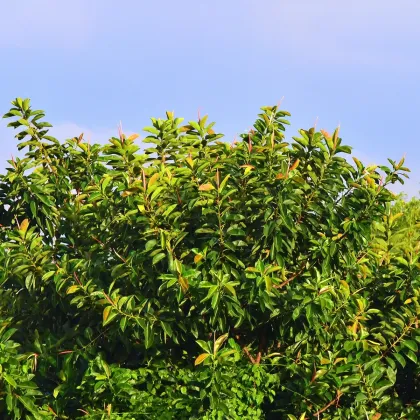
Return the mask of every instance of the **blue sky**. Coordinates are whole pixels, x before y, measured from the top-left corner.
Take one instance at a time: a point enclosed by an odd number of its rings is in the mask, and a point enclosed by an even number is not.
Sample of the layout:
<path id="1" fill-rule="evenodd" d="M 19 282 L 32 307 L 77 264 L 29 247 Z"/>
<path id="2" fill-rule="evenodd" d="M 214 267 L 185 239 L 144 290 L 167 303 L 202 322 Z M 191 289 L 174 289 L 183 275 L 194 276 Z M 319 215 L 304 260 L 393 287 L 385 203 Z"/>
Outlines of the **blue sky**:
<path id="1" fill-rule="evenodd" d="M 196 118 L 198 109 L 209 115 L 229 140 L 252 125 L 260 106 L 277 103 L 284 96 L 282 107 L 293 113 L 288 138 L 300 128 L 310 128 L 318 117 L 318 127 L 332 131 L 340 122 L 343 142 L 354 147 L 354 154 L 368 163 L 386 163 L 386 157 L 398 159 L 406 153 L 406 163 L 412 170 L 411 178 L 402 189 L 411 196 L 420 191 L 419 142 L 417 130 L 420 120 L 420 2 L 416 0 L 383 1 L 375 0 L 253 0 L 172 1 L 110 0 L 22 0 L 18 2 L 2 2 L 0 9 L 0 112 L 7 112 L 11 100 L 17 96 L 30 97 L 34 107 L 46 110 L 47 120 L 55 125 L 54 134 L 62 139 L 85 132 L 95 141 L 103 142 L 116 133 L 119 120 L 126 132 L 140 132 L 152 116 L 163 116 L 166 110 L 175 110 L 176 114 L 191 119 Z M 0 127 L 0 170 L 15 149 L 14 134 L 2 121 Z"/>

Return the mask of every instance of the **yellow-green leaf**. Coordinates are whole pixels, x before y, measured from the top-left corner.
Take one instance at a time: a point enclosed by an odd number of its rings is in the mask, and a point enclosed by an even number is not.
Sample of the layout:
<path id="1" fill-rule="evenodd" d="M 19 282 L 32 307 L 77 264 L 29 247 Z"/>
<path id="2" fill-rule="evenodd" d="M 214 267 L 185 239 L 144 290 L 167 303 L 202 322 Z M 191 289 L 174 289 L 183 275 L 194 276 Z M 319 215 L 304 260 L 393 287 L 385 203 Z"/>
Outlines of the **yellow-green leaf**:
<path id="1" fill-rule="evenodd" d="M 155 184 L 159 177 L 160 176 L 159 173 L 155 173 L 150 179 L 148 183 L 148 188 L 149 188 Z"/>
<path id="2" fill-rule="evenodd" d="M 81 286 L 75 285 L 73 285 L 68 288 L 66 293 L 67 295 L 72 294 L 78 291 L 80 287 Z"/>
<path id="3" fill-rule="evenodd" d="M 21 223 L 20 226 L 20 230 L 24 233 L 26 233 L 27 229 L 28 229 L 29 223 L 28 219 L 24 219 Z"/>
<path id="4" fill-rule="evenodd" d="M 110 313 L 112 309 L 112 306 L 108 306 L 104 308 L 103 315 L 103 322 L 105 323 L 108 318 Z"/>
<path id="5" fill-rule="evenodd" d="M 189 286 L 188 280 L 184 278 L 181 276 L 179 276 L 179 283 L 184 293 L 188 290 Z"/>
<path id="6" fill-rule="evenodd" d="M 270 292 L 272 288 L 272 281 L 270 277 L 268 276 L 264 276 L 265 284 L 266 284 L 266 288 L 267 292 Z"/>
<path id="7" fill-rule="evenodd" d="M 206 360 L 206 359 L 211 355 L 207 353 L 203 353 L 199 355 L 196 359 L 194 363 L 195 367 L 196 366 L 200 364 Z"/>
<path id="8" fill-rule="evenodd" d="M 230 292 L 228 293 L 230 293 L 234 296 L 236 296 L 236 292 L 234 288 L 231 284 L 228 283 L 223 286 Z"/>
<path id="9" fill-rule="evenodd" d="M 220 348 L 224 342 L 228 337 L 228 333 L 225 334 L 221 336 L 215 341 L 214 346 L 214 354 L 218 353 L 217 352 Z"/>
<path id="10" fill-rule="evenodd" d="M 363 166 L 359 160 L 355 157 L 353 157 L 353 159 L 356 164 L 358 168 L 359 169 L 363 169 Z"/>

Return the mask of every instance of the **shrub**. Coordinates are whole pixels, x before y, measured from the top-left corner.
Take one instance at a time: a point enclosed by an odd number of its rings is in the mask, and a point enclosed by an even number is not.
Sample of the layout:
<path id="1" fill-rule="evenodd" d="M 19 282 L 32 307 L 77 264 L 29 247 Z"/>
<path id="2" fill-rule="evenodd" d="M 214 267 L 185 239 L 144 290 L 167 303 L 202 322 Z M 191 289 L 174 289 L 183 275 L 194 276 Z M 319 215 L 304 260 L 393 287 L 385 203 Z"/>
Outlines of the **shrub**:
<path id="1" fill-rule="evenodd" d="M 339 133 L 303 129 L 290 145 L 284 135 L 287 113 L 274 107 L 263 107 L 252 131 L 233 144 L 223 142 L 205 116 L 185 125 L 169 111 L 164 119 L 153 119 L 143 143 L 153 146 L 142 150 L 135 143 L 138 135 L 126 136 L 121 132 L 105 146 L 85 142 L 82 135 L 62 143 L 48 135 L 49 123 L 43 122 L 44 112 L 31 109 L 29 101 L 17 98 L 6 117 L 14 119 L 9 125 L 18 130 L 19 149 L 26 149 L 25 158 L 9 160 L 10 167 L 0 179 L 0 337 L 0 393 L 4 398 L 0 410 L 4 418 L 154 418 L 158 419 L 317 418 L 332 419 L 351 418 L 418 418 L 417 393 L 404 391 L 404 372 L 417 366 L 418 341 L 418 262 L 416 252 L 408 259 L 399 252 L 388 255 L 387 241 L 393 231 L 389 184 L 401 181 L 408 169 L 391 160 L 390 167 L 366 167 L 356 159 L 353 166 L 342 155 L 352 151 L 342 143 Z"/>

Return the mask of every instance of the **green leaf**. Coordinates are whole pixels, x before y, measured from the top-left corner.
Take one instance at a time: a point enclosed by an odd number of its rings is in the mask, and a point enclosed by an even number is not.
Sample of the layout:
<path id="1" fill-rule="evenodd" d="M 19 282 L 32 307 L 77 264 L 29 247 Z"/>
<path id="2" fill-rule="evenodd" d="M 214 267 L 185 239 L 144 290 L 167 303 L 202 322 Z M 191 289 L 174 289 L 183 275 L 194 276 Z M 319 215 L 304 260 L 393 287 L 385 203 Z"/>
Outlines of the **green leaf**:
<path id="1" fill-rule="evenodd" d="M 228 289 L 228 292 L 234 296 L 236 296 L 236 292 L 235 289 L 232 284 L 226 283 L 224 286 L 227 291 Z"/>
<path id="2" fill-rule="evenodd" d="M 56 272 L 54 271 L 50 271 L 46 273 L 42 276 L 42 281 L 46 281 L 47 280 L 56 274 Z"/>
<path id="3" fill-rule="evenodd" d="M 160 134 L 160 131 L 153 127 L 146 127 L 142 129 L 144 130 L 142 131 L 150 132 L 151 134 L 158 135 Z"/>
<path id="4" fill-rule="evenodd" d="M 18 122 L 22 125 L 29 126 L 29 122 L 25 119 L 19 119 Z"/>
<path id="5" fill-rule="evenodd" d="M 161 324 L 162 328 L 167 336 L 170 337 L 174 336 L 173 335 L 173 331 L 171 326 L 170 323 L 165 322 L 161 321 Z"/>
<path id="6" fill-rule="evenodd" d="M 205 352 L 210 353 L 212 351 L 210 346 L 208 342 L 201 340 L 196 340 L 196 342 Z"/>
<path id="7" fill-rule="evenodd" d="M 18 388 L 16 387 L 18 386 L 16 382 L 11 376 L 4 372 L 3 375 L 3 377 L 6 381 L 8 383 L 14 388 Z"/>
<path id="8" fill-rule="evenodd" d="M 4 343 L 10 339 L 13 335 L 14 334 L 18 331 L 16 328 L 11 328 L 5 331 L 0 337 L 1 338 L 0 343 Z"/>
<path id="9" fill-rule="evenodd" d="M 152 194 L 150 200 L 150 202 L 153 202 L 160 194 L 164 189 L 164 187 L 162 186 L 158 187 L 157 187 Z"/>
<path id="10" fill-rule="evenodd" d="M 344 378 L 342 382 L 343 385 L 351 385 L 358 384 L 361 380 L 361 375 L 357 374 L 355 375 L 354 375 Z"/>
<path id="11" fill-rule="evenodd" d="M 406 366 L 406 361 L 404 357 L 399 353 L 395 353 L 397 352 L 393 353 L 393 357 L 400 363 L 403 368 Z"/>
<path id="12" fill-rule="evenodd" d="M 35 202 L 33 201 L 30 202 L 30 207 L 32 215 L 35 218 L 37 215 L 37 207 Z"/>
<path id="13" fill-rule="evenodd" d="M 164 253 L 160 253 L 158 254 L 153 257 L 152 264 L 154 265 L 156 264 L 164 258 L 165 258 L 165 254 Z"/>
<path id="14" fill-rule="evenodd" d="M 119 326 L 122 332 L 124 332 L 126 328 L 127 322 L 127 318 L 128 317 L 122 316 L 120 320 Z"/>
<path id="15" fill-rule="evenodd" d="M 238 260 L 237 258 L 230 254 L 226 254 L 225 257 L 236 265 L 242 267 L 240 268 L 245 268 L 245 266 L 242 261 Z"/>
<path id="16" fill-rule="evenodd" d="M 219 193 L 222 193 L 230 177 L 230 174 L 228 174 L 228 176 L 227 174 L 221 183 L 219 189 Z"/>
<path id="17" fill-rule="evenodd" d="M 145 346 L 145 348 L 148 349 L 152 347 L 154 342 L 154 334 L 151 326 L 148 322 L 144 330 Z"/>
<path id="18" fill-rule="evenodd" d="M 417 364 L 417 357 L 415 353 L 413 351 L 409 350 L 405 352 L 406 356 L 413 362 L 416 364 Z"/>
<path id="19" fill-rule="evenodd" d="M 6 403 L 7 409 L 10 413 L 13 409 L 13 404 L 14 400 L 13 399 L 12 394 L 8 393 L 6 397 Z"/>
<path id="20" fill-rule="evenodd" d="M 105 191 L 107 187 L 112 180 L 112 177 L 110 176 L 105 176 L 102 181 L 102 190 Z"/>
<path id="21" fill-rule="evenodd" d="M 391 383 L 394 384 L 395 384 L 396 380 L 396 371 L 390 367 L 388 367 L 387 370 L 387 376 Z"/>
<path id="22" fill-rule="evenodd" d="M 189 121 L 189 123 L 195 130 L 199 132 L 201 131 L 201 127 L 200 126 L 197 122 L 193 121 Z"/>
<path id="23" fill-rule="evenodd" d="M 20 401 L 25 408 L 34 416 L 36 420 L 41 420 L 45 417 L 39 413 L 39 411 L 32 400 L 28 397 L 24 396 L 18 396 L 19 401 Z"/>
<path id="24" fill-rule="evenodd" d="M 152 240 L 147 241 L 145 246 L 145 250 L 148 251 L 149 251 L 154 248 L 157 242 L 158 241 L 154 239 L 150 239 Z"/>
<path id="25" fill-rule="evenodd" d="M 57 386 L 53 391 L 53 397 L 56 398 L 57 398 L 57 397 L 62 389 L 63 389 L 63 386 L 61 385 Z"/>
<path id="26" fill-rule="evenodd" d="M 361 402 L 367 400 L 368 398 L 364 393 L 360 392 L 356 395 L 355 400 L 357 402 Z"/>
<path id="27" fill-rule="evenodd" d="M 404 340 L 403 342 L 402 340 L 402 345 L 407 348 L 413 351 L 413 352 L 417 352 L 418 350 L 418 345 L 415 341 L 411 340 Z"/>

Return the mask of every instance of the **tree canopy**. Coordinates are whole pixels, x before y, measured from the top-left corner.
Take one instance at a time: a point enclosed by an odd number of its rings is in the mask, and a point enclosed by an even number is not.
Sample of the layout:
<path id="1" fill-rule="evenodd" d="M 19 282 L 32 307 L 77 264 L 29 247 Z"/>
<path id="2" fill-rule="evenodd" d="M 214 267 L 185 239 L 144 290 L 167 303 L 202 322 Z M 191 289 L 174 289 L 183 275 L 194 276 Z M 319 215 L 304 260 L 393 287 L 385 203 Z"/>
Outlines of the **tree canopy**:
<path id="1" fill-rule="evenodd" d="M 230 145 L 205 116 L 186 124 L 169 111 L 164 119 L 152 119 L 140 147 L 137 135 L 113 137 L 107 145 L 89 144 L 81 135 L 62 142 L 49 135 L 43 111 L 31 109 L 30 100 L 17 98 L 8 114 L 24 157 L 10 160 L 8 169 L 0 178 L 0 413 L 4 418 L 181 419 L 269 419 L 418 418 L 417 364 L 419 333 L 418 205 L 392 204 L 395 198 L 387 187 L 407 176 L 403 161 L 389 160 L 389 166 L 365 166 L 356 158 L 350 163 L 351 148 L 343 144 L 338 131 L 301 130 L 290 144 L 284 134 L 290 114 L 275 107 L 263 107 L 251 131 Z"/>

